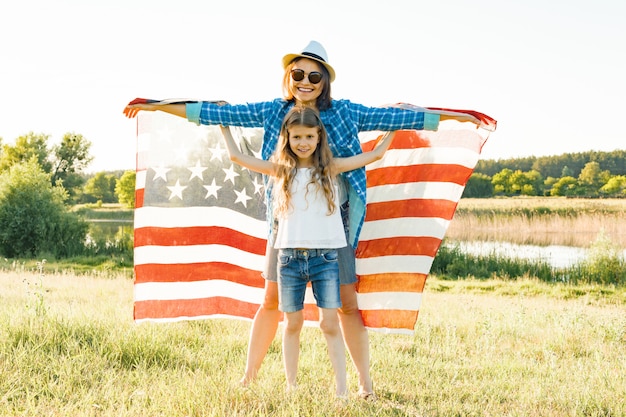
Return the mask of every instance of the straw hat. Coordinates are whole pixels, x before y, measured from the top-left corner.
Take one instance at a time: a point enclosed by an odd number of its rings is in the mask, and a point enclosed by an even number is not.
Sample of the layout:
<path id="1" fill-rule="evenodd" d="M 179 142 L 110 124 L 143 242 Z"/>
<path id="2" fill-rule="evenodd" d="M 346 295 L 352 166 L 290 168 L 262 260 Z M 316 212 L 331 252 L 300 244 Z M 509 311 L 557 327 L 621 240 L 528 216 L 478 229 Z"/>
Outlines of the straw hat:
<path id="1" fill-rule="evenodd" d="M 324 48 L 319 42 L 315 41 L 310 41 L 308 45 L 299 53 L 293 53 L 285 55 L 282 60 L 283 64 L 283 68 L 285 68 L 295 59 L 301 57 L 311 59 L 318 62 L 324 66 L 328 70 L 330 77 L 330 82 L 333 82 L 335 78 L 335 72 L 332 66 L 328 62 L 328 57 Z"/>

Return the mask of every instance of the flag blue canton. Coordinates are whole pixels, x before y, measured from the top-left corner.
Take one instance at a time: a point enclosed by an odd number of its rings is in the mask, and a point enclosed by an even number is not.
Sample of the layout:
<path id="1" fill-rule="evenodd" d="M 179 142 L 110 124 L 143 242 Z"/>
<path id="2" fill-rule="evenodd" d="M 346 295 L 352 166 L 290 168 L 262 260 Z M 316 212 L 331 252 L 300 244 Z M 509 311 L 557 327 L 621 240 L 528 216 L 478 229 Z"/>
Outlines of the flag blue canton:
<path id="1" fill-rule="evenodd" d="M 215 127 L 196 128 L 194 135 L 187 135 L 183 132 L 176 135 L 174 147 L 171 138 L 163 139 L 166 135 L 152 135 L 152 149 L 164 150 L 164 152 L 151 152 L 149 168 L 146 173 L 146 188 L 144 206 L 161 207 L 224 207 L 260 220 L 265 219 L 266 210 L 264 184 L 263 176 L 231 162 L 228 155 L 221 132 Z M 238 129 L 233 129 L 243 151 L 251 155 L 260 156 L 262 134 L 254 130 L 242 131 Z M 198 128 L 205 133 L 201 135 L 197 133 Z"/>

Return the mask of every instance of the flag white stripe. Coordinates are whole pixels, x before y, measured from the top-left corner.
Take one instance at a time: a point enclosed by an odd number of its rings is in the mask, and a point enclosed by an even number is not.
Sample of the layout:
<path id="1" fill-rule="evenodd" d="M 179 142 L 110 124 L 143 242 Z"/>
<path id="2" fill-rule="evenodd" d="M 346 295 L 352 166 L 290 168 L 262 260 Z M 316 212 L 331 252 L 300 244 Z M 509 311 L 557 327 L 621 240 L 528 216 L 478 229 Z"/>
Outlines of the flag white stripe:
<path id="1" fill-rule="evenodd" d="M 390 184 L 367 188 L 367 203 L 374 203 L 392 201 L 399 201 L 418 196 L 421 200 L 434 199 L 449 200 L 457 203 L 463 193 L 464 187 L 455 183 L 445 182 L 410 182 L 412 183 Z"/>
<path id="2" fill-rule="evenodd" d="M 134 259 L 136 265 L 152 264 L 185 264 L 196 263 L 223 262 L 241 266 L 248 269 L 262 271 L 264 262 L 264 255 L 257 255 L 236 248 L 231 246 L 215 244 L 211 245 L 169 246 L 157 246 L 151 245 L 136 247 L 134 251 Z"/>
<path id="3" fill-rule="evenodd" d="M 391 255 L 387 256 L 381 256 L 369 258 L 356 258 L 356 274 L 361 275 L 392 273 L 413 273 L 428 274 L 433 261 L 433 257 L 421 255 Z"/>
<path id="4" fill-rule="evenodd" d="M 369 221 L 365 222 L 361 233 L 360 240 L 365 241 L 377 239 L 399 237 L 413 237 L 418 236 L 431 237 L 443 239 L 450 222 L 444 219 L 431 217 L 432 218 L 413 218 L 403 217 L 399 218 Z"/>
<path id="5" fill-rule="evenodd" d="M 135 188 L 136 190 L 143 189 L 145 188 L 146 180 L 146 170 L 139 170 L 141 171 L 136 171 L 136 184 Z"/>
<path id="6" fill-rule="evenodd" d="M 178 208 L 162 207 L 142 207 L 135 210 L 135 229 L 146 227 L 177 228 L 186 227 L 225 227 L 233 229 L 236 225 L 236 230 L 247 234 L 251 236 L 263 239 L 267 239 L 267 224 L 265 220 L 257 220 L 226 208 L 218 207 L 182 207 Z"/>
<path id="7" fill-rule="evenodd" d="M 371 293 L 357 293 L 357 299 L 358 305 L 360 310 L 400 310 L 419 311 L 422 300 L 422 293 L 408 292 L 375 292 Z"/>
<path id="8" fill-rule="evenodd" d="M 464 148 L 448 147 L 441 147 L 437 148 L 391 149 L 387 151 L 382 159 L 368 165 L 366 169 L 374 169 L 383 167 L 416 166 L 427 164 L 446 165 L 460 165 L 472 169 L 475 165 L 479 157 L 478 153 Z M 415 161 L 420 161 L 416 165 Z"/>
<path id="9" fill-rule="evenodd" d="M 156 300 L 199 299 L 213 297 L 221 297 L 234 298 L 241 301 L 258 304 L 263 300 L 264 289 L 252 287 L 225 280 L 203 280 L 205 281 L 185 282 L 162 282 L 140 283 L 134 285 L 134 301 L 141 301 Z"/>

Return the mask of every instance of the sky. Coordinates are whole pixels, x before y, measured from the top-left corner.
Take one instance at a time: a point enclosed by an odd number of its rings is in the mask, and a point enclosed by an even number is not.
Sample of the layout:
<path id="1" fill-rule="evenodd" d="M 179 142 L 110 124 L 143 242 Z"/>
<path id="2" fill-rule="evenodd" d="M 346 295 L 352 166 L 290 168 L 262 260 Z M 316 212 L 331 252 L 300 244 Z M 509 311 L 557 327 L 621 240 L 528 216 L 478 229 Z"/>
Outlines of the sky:
<path id="1" fill-rule="evenodd" d="M 282 57 L 287 53 L 299 53 L 312 38 L 322 43 L 337 74 L 332 91 L 333 97 L 373 106 L 402 102 L 423 106 L 476 110 L 497 119 L 498 127 L 483 147 L 482 159 L 495 159 L 555 155 L 564 153 L 626 149 L 626 0 L 429 0 L 319 0 L 315 1 L 251 0 L 90 0 L 23 0 L 0 3 L 0 136 L 5 144 L 14 144 L 16 138 L 31 132 L 50 135 L 50 145 L 59 143 L 64 133 L 79 133 L 92 143 L 93 161 L 87 172 L 135 168 L 136 122 L 121 114 L 125 104 L 136 97 L 223 100 L 234 103 L 263 101 L 281 97 Z"/>

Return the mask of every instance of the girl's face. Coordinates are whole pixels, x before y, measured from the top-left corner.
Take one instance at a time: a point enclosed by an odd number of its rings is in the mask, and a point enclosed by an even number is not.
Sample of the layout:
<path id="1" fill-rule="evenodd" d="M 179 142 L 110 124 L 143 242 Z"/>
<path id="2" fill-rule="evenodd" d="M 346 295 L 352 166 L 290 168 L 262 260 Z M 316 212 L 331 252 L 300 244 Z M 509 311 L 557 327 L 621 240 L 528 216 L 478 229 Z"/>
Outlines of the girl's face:
<path id="1" fill-rule="evenodd" d="M 313 167 L 313 155 L 318 145 L 320 140 L 318 127 L 309 127 L 301 125 L 295 125 L 288 128 L 289 146 L 298 159 L 298 168 Z"/>
<path id="2" fill-rule="evenodd" d="M 323 87 L 328 80 L 322 78 L 322 80 L 316 84 L 312 83 L 309 78 L 310 72 L 322 73 L 320 66 L 316 61 L 304 58 L 297 61 L 293 66 L 291 71 L 297 70 L 304 72 L 304 77 L 299 81 L 295 81 L 290 75 L 289 80 L 289 90 L 295 99 L 297 104 L 302 105 L 315 106 L 316 101 L 322 92 Z"/>

